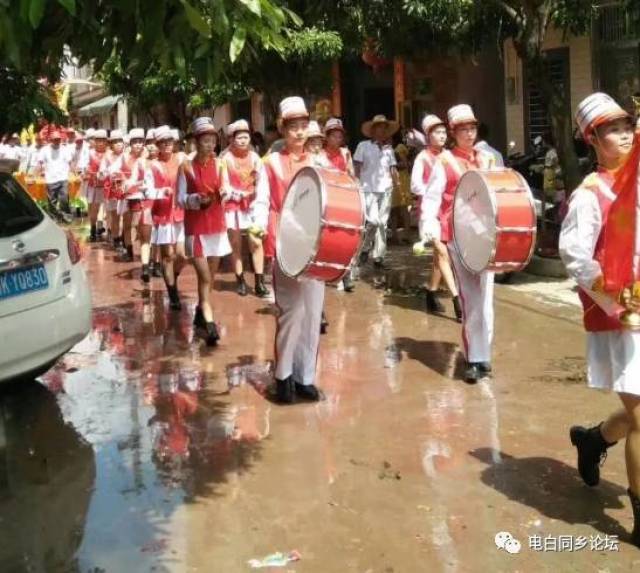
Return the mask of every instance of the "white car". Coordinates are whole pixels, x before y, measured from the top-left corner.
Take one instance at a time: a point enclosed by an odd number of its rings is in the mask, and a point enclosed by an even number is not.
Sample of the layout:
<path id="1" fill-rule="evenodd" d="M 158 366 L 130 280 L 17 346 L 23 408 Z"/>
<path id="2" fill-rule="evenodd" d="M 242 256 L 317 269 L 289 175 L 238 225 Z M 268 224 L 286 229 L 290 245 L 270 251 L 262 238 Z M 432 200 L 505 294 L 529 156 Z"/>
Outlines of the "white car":
<path id="1" fill-rule="evenodd" d="M 81 260 L 81 249 L 73 234 L 62 229 L 36 204 L 11 174 L 15 166 L 15 161 L 0 161 L 0 382 L 37 377 L 45 372 L 64 354 L 87 335 L 91 327 L 91 298 L 86 273 Z"/>

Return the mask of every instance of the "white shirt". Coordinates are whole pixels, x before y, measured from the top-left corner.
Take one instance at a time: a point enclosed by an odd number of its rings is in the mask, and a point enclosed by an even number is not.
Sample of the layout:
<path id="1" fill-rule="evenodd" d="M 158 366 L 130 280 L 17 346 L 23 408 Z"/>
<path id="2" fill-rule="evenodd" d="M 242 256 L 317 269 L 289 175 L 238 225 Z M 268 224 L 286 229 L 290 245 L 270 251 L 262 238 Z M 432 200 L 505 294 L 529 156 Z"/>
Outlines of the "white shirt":
<path id="1" fill-rule="evenodd" d="M 40 151 L 38 158 L 38 163 L 44 168 L 44 177 L 47 184 L 57 183 L 63 181 L 67 181 L 69 177 L 70 163 L 72 158 L 68 148 L 61 144 L 56 150 L 50 145 L 46 145 Z"/>
<path id="2" fill-rule="evenodd" d="M 491 154 L 495 160 L 494 167 L 504 167 L 504 159 L 502 154 L 496 149 L 491 146 L 485 141 L 480 141 L 475 144 L 474 149 L 481 151 Z"/>
<path id="3" fill-rule="evenodd" d="M 391 146 L 387 145 L 380 146 L 376 143 L 370 140 L 366 140 L 359 143 L 353 157 L 354 162 L 359 162 L 361 165 L 359 178 L 364 192 L 381 193 L 390 193 L 393 188 L 393 180 L 391 174 L 392 167 L 396 166 L 396 162 L 395 155 Z"/>
<path id="4" fill-rule="evenodd" d="M 26 151 L 25 149 L 18 145 L 5 145 L 2 154 L 2 158 L 5 159 L 15 160 L 22 161 L 25 155 Z"/>

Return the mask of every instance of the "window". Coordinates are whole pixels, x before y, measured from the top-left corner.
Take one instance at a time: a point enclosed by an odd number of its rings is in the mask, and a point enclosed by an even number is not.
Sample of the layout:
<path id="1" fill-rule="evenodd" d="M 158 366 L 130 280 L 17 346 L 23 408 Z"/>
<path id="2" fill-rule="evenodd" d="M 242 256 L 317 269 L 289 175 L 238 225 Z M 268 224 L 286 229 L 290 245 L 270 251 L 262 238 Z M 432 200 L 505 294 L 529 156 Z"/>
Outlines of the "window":
<path id="1" fill-rule="evenodd" d="M 36 226 L 43 221 L 44 215 L 31 198 L 13 178 L 10 174 L 0 173 L 0 238 L 10 237 L 28 230 Z"/>
<path id="2" fill-rule="evenodd" d="M 534 78 L 530 73 L 526 73 L 525 112 L 525 132 L 528 145 L 539 135 L 547 141 L 551 134 L 551 127 L 548 106 Z M 569 68 L 569 47 L 546 51 L 546 64 L 547 70 L 553 84 L 561 90 L 566 106 L 566 113 L 571 116 L 570 102 L 571 98 Z"/>

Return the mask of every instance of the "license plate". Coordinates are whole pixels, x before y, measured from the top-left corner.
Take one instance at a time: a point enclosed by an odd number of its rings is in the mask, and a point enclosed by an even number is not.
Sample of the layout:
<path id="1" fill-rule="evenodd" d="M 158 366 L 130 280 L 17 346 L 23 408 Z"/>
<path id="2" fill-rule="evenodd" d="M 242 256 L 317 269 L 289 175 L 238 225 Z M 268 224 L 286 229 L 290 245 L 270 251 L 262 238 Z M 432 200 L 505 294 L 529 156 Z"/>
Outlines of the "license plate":
<path id="1" fill-rule="evenodd" d="M 0 300 L 22 295 L 30 292 L 47 289 L 49 285 L 47 274 L 44 265 L 40 264 L 27 268 L 17 269 L 0 273 Z"/>

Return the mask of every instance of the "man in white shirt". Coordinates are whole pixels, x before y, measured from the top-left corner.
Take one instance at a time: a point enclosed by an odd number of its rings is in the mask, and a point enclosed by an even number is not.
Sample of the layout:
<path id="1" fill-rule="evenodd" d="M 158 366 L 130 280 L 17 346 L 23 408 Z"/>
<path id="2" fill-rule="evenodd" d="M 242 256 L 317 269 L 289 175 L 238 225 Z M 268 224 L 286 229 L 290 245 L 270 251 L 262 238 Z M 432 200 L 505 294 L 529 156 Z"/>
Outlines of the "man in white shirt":
<path id="1" fill-rule="evenodd" d="M 25 151 L 22 147 L 20 143 L 20 138 L 17 133 L 13 133 L 10 137 L 6 145 L 3 150 L 2 157 L 4 159 L 18 160 L 19 162 L 23 161 L 25 155 Z"/>
<path id="2" fill-rule="evenodd" d="M 44 141 L 41 135 L 38 132 L 35 136 L 35 142 L 27 148 L 20 170 L 28 175 L 35 175 L 39 167 L 38 160 L 39 155 L 44 145 Z"/>
<path id="3" fill-rule="evenodd" d="M 58 130 L 52 132 L 50 139 L 50 144 L 42 148 L 38 160 L 40 167 L 47 185 L 49 204 L 55 209 L 60 210 L 68 215 L 70 214 L 68 194 L 68 184 L 70 165 L 72 158 L 71 152 L 67 146 L 61 144 L 62 136 Z"/>
<path id="4" fill-rule="evenodd" d="M 361 259 L 362 263 L 366 262 L 373 242 L 373 251 L 374 267 L 381 269 L 383 265 L 383 259 L 386 252 L 386 232 L 391 206 L 391 199 L 393 187 L 398 184 L 398 173 L 396 167 L 396 161 L 393 149 L 388 141 L 399 128 L 398 122 L 390 121 L 383 115 L 376 115 L 373 119 L 364 123 L 362 127 L 363 134 L 370 139 L 360 142 L 353 157 L 355 172 L 360 181 L 366 201 L 366 214 L 367 226 Z"/>

